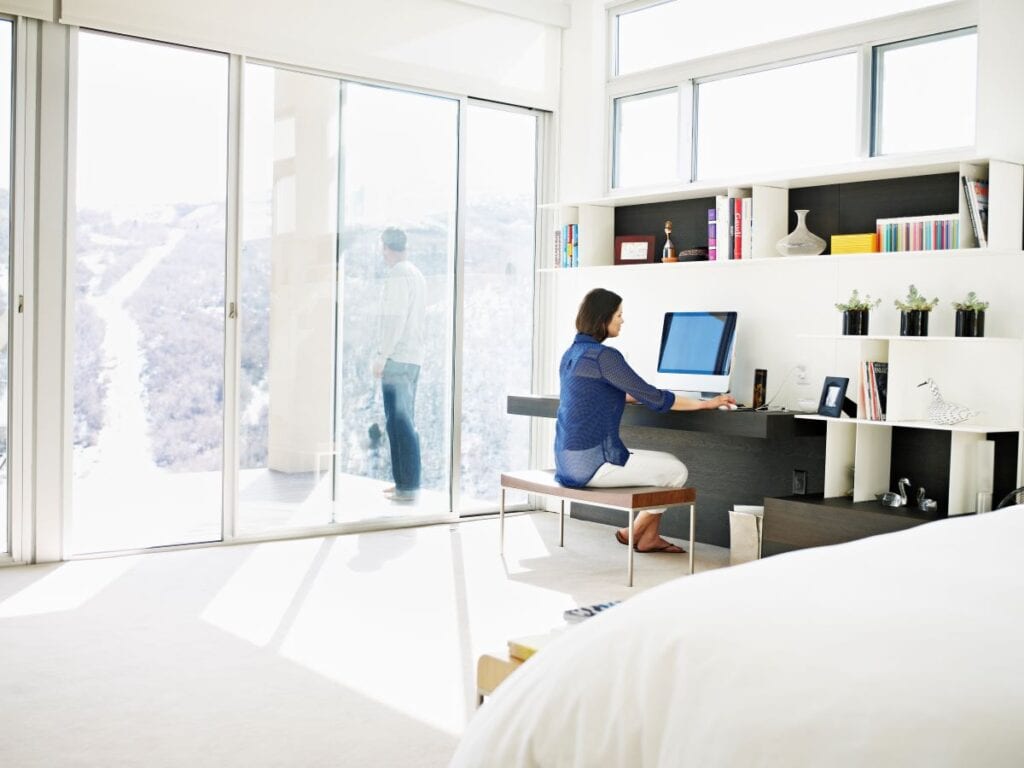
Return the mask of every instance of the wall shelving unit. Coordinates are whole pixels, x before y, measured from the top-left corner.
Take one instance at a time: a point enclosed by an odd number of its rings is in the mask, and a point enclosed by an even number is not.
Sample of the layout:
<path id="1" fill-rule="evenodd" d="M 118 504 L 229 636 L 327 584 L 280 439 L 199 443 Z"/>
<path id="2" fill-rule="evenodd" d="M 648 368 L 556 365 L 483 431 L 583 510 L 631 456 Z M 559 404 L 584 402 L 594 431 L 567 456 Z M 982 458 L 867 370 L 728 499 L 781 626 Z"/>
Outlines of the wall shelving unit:
<path id="1" fill-rule="evenodd" d="M 1024 433 L 1024 316 L 1011 286 L 1024 280 L 1024 165 L 997 158 L 982 158 L 966 150 L 893 158 L 871 158 L 858 163 L 781 175 L 710 181 L 543 207 L 549 221 L 580 223 L 581 268 L 560 270 L 542 262 L 539 270 L 554 296 L 574 296 L 591 284 L 621 285 L 630 292 L 630 317 L 649 324 L 656 305 L 665 304 L 681 289 L 692 302 L 696 285 L 711 287 L 714 301 L 733 301 L 723 286 L 732 284 L 738 296 L 780 289 L 792 300 L 794 282 L 808 282 L 797 294 L 807 304 L 797 312 L 774 310 L 758 319 L 756 302 L 746 304 L 750 342 L 743 350 L 775 346 L 776 359 L 767 364 L 775 371 L 804 354 L 817 355 L 824 374 L 850 377 L 850 397 L 856 399 L 859 361 L 889 362 L 888 420 L 832 419 L 810 415 L 802 418 L 826 420 L 824 487 L 821 495 L 766 501 L 765 540 L 772 539 L 771 507 L 776 508 L 787 532 L 778 539 L 788 548 L 841 541 L 975 510 L 974 446 L 987 438 L 996 442 L 996 495 L 1021 484 L 1021 449 Z M 928 213 L 958 213 L 962 247 L 948 250 L 789 257 L 777 256 L 774 244 L 793 228 L 792 210 L 812 195 L 837 200 L 836 207 L 856 198 L 879 218 Z M 995 300 L 989 338 L 869 336 L 853 337 L 805 333 L 811 330 L 839 327 L 832 305 L 856 287 L 878 296 L 904 290 L 909 277 L 929 293 L 931 278 L 940 283 L 943 303 L 932 333 L 944 329 L 953 292 L 970 287 Z M 679 204 L 685 216 L 713 206 L 716 194 L 753 197 L 752 256 L 741 260 L 613 265 L 614 236 L 626 234 L 659 234 L 666 206 Z M 894 488 L 899 476 L 907 476 L 939 502 L 939 514 L 915 514 L 916 508 L 896 510 L 881 507 L 875 495 Z M 965 423 L 949 427 L 931 424 L 924 416 L 931 394 L 918 383 L 932 377 L 946 399 L 983 412 Z M 989 181 L 988 247 L 978 248 L 961 180 L 965 177 Z M 915 202 L 915 185 L 937 186 L 945 210 L 901 211 Z M 823 216 L 832 232 L 815 227 L 815 206 L 808 224 L 820 236 L 873 230 L 843 228 L 844 215 Z M 894 316 L 890 301 L 877 323 L 876 330 L 892 326 Z M 749 329 L 751 316 L 771 325 L 771 331 Z M 679 240 L 674 227 L 673 239 L 678 250 L 693 245 Z M 637 307 L 637 295 L 650 296 L 649 306 Z M 643 229 L 632 229 L 642 214 L 648 215 Z M 587 233 L 586 221 L 598 221 Z"/>

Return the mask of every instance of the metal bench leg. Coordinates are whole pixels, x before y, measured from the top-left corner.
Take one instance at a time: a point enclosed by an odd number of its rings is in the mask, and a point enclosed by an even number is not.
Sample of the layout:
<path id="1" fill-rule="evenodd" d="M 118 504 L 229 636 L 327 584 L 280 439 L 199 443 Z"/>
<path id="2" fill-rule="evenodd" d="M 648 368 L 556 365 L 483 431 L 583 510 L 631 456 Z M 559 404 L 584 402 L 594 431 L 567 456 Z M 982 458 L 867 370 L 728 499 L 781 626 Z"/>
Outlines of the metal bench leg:
<path id="1" fill-rule="evenodd" d="M 565 499 L 560 499 L 560 533 L 559 546 L 564 548 L 564 525 L 565 503 Z"/>
<path id="2" fill-rule="evenodd" d="M 506 491 L 503 486 L 500 493 L 499 514 L 499 554 L 503 555 L 504 549 L 504 523 L 505 505 Z"/>
<path id="3" fill-rule="evenodd" d="M 691 576 L 694 572 L 694 557 L 695 539 L 696 517 L 696 503 L 691 504 L 690 515 L 690 532 L 689 555 L 689 573 Z"/>
<path id="4" fill-rule="evenodd" d="M 628 510 L 628 555 L 627 578 L 627 586 L 632 588 L 634 579 L 634 520 L 635 510 Z"/>

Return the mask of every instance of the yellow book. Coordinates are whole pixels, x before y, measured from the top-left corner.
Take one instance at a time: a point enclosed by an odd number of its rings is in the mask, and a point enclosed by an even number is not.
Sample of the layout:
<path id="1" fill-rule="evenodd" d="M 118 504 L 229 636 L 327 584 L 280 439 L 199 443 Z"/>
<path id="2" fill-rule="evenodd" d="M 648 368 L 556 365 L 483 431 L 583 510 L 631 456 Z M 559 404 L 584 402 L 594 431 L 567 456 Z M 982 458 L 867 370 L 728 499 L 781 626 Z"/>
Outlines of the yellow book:
<path id="1" fill-rule="evenodd" d="M 864 233 L 860 234 L 834 235 L 831 238 L 831 254 L 869 253 L 878 252 L 878 233 Z"/>
<path id="2" fill-rule="evenodd" d="M 548 633 L 522 637 L 508 640 L 508 651 L 511 658 L 524 661 L 528 659 L 542 647 L 550 642 L 560 635 L 564 628 L 560 628 Z"/>

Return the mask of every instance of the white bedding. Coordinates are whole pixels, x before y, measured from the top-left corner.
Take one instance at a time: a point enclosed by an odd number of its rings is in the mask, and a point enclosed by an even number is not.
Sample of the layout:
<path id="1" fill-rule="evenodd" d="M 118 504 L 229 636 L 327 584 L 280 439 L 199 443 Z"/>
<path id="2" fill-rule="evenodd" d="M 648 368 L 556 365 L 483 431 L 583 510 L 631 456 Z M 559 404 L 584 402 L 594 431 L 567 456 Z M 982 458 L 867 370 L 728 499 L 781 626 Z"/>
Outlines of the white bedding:
<path id="1" fill-rule="evenodd" d="M 451 765 L 456 766 L 909 766 L 1023 766 L 1024 757 L 1024 507 L 1014 507 L 984 515 L 955 518 L 839 546 L 805 550 L 680 579 L 646 591 L 564 633 L 509 678 L 472 718 Z"/>

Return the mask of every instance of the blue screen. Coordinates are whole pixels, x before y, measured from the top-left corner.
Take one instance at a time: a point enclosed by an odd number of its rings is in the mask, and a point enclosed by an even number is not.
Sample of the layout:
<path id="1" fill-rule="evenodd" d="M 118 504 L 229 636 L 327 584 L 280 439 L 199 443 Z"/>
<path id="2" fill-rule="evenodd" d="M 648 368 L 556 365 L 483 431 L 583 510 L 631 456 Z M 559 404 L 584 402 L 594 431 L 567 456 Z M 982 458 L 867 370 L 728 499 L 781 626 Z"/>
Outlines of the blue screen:
<path id="1" fill-rule="evenodd" d="M 724 375 L 730 372 L 737 316 L 737 312 L 670 312 L 665 315 L 659 358 L 658 371 L 662 373 L 685 373 L 715 375 Z"/>

